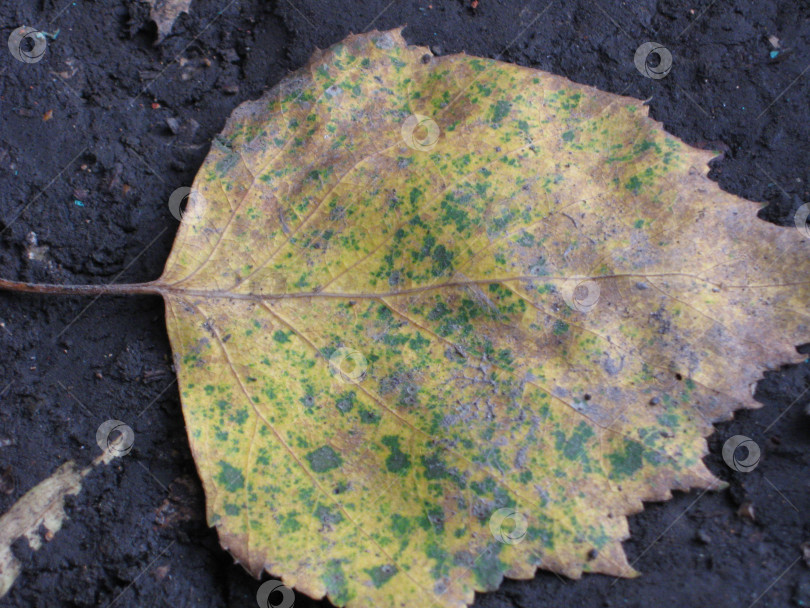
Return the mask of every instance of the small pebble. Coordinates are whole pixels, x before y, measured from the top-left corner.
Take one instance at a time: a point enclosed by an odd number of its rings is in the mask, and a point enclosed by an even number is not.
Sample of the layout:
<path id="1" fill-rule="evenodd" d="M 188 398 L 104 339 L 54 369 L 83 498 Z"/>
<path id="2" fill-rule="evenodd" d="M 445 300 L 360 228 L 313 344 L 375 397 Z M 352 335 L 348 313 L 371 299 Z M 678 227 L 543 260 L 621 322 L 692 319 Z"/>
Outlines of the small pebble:
<path id="1" fill-rule="evenodd" d="M 179 131 L 181 126 L 180 120 L 174 117 L 166 118 L 166 123 L 171 132 L 176 135 Z"/>
<path id="2" fill-rule="evenodd" d="M 810 567 L 810 540 L 802 543 L 800 548 L 802 552 L 803 558 L 807 566 Z"/>
<path id="3" fill-rule="evenodd" d="M 222 55 L 224 60 L 230 63 L 235 63 L 241 59 L 235 49 L 230 48 L 222 51 Z"/>
<path id="4" fill-rule="evenodd" d="M 742 503 L 737 511 L 737 515 L 742 518 L 747 519 L 751 521 L 755 521 L 755 516 L 754 505 L 750 501 L 746 501 Z"/>

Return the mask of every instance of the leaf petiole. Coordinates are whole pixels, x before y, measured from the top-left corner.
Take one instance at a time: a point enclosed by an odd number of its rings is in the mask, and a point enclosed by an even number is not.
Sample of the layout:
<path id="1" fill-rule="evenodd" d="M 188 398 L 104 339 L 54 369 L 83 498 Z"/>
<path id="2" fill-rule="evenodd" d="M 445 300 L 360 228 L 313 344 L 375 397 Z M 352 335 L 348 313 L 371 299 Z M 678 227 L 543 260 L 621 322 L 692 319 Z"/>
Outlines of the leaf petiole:
<path id="1" fill-rule="evenodd" d="M 24 282 L 12 281 L 0 278 L 0 289 L 14 292 L 61 295 L 98 295 L 161 294 L 160 285 L 154 282 L 130 284 L 82 285 L 37 284 Z"/>

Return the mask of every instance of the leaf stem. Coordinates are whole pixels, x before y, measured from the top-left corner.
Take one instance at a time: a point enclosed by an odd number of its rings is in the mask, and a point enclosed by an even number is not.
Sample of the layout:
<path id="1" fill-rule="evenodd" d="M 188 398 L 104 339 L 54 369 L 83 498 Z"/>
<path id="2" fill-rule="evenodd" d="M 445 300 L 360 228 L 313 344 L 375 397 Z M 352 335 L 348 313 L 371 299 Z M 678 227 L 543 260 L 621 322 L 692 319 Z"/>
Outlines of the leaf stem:
<path id="1" fill-rule="evenodd" d="M 136 294 L 158 294 L 162 293 L 160 285 L 155 282 L 129 284 L 73 285 L 40 284 L 12 281 L 0 278 L 0 290 L 4 290 L 28 293 L 66 295 L 100 295 L 109 294 L 113 295 Z"/>

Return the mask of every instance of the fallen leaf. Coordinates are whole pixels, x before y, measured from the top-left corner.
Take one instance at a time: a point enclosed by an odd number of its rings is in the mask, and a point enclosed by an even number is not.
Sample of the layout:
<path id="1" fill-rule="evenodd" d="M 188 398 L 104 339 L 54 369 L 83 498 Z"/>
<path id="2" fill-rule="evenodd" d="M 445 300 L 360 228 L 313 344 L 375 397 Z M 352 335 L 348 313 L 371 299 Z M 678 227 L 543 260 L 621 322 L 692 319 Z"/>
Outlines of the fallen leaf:
<path id="1" fill-rule="evenodd" d="M 721 487 L 702 462 L 713 421 L 728 419 L 734 409 L 758 406 L 749 390 L 767 365 L 802 361 L 793 344 L 807 338 L 808 242 L 797 232 L 757 220 L 757 206 L 722 191 L 705 176 L 712 153 L 692 148 L 665 132 L 638 100 L 599 91 L 541 71 L 463 55 L 436 57 L 390 32 L 354 36 L 323 52 L 260 99 L 235 110 L 196 177 L 188 207 L 161 280 L 190 443 L 206 493 L 208 518 L 225 546 L 256 577 L 266 570 L 305 593 L 341 606 L 462 605 L 473 601 L 473 592 L 495 589 L 504 577 L 531 578 L 537 566 L 576 578 L 586 571 L 633 577 L 620 542 L 628 536 L 627 515 L 642 510 L 642 501 L 669 499 L 673 489 Z"/>
<path id="2" fill-rule="evenodd" d="M 155 44 L 160 44 L 166 36 L 170 34 L 175 21 L 181 13 L 188 13 L 191 4 L 191 0 L 144 0 L 150 7 L 150 18 L 157 24 L 158 36 Z"/>
<path id="3" fill-rule="evenodd" d="M 22 569 L 22 565 L 13 553 L 12 546 L 18 539 L 25 538 L 31 550 L 40 550 L 44 540 L 49 543 L 61 528 L 66 516 L 64 510 L 64 498 L 69 495 L 77 495 L 81 490 L 81 482 L 99 463 L 107 464 L 117 456 L 115 450 L 107 450 L 95 459 L 91 465 L 81 469 L 71 460 L 61 466 L 48 478 L 38 484 L 21 497 L 7 512 L 0 517 L 0 599 L 9 591 Z"/>
<path id="4" fill-rule="evenodd" d="M 397 30 L 357 35 L 322 52 L 258 100 L 242 104 L 230 117 L 194 181 L 171 255 L 160 280 L 141 285 L 56 287 L 2 282 L 5 288 L 72 293 L 158 293 L 163 296 L 190 444 L 207 498 L 207 516 L 227 550 L 257 578 L 266 570 L 310 596 L 349 606 L 384 608 L 407 605 L 459 607 L 508 578 L 531 578 L 538 567 L 576 578 L 584 571 L 634 577 L 621 545 L 629 534 L 626 517 L 647 501 L 669 499 L 673 489 L 723 487 L 702 462 L 715 421 L 729 419 L 735 409 L 759 407 L 750 390 L 766 367 L 802 361 L 793 344 L 808 340 L 808 237 L 757 219 L 755 205 L 720 190 L 706 175 L 712 153 L 690 147 L 664 131 L 638 100 L 603 92 L 544 72 L 464 55 L 434 57 L 427 48 L 407 46 Z"/>

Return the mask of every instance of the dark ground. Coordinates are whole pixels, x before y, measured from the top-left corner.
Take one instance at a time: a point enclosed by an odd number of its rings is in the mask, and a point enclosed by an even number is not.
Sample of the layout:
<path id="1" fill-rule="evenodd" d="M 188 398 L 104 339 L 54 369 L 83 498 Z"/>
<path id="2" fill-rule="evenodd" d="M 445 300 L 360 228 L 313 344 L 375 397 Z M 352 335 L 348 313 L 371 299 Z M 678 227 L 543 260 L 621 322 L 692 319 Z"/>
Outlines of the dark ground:
<path id="1" fill-rule="evenodd" d="M 350 2 L 227 0 L 195 1 L 160 47 L 146 7 L 135 0 L 4 2 L 0 8 L 1 45 L 23 23 L 58 35 L 39 64 L 25 64 L 0 51 L 0 277 L 62 283 L 139 282 L 159 276 L 178 225 L 166 206 L 171 191 L 190 182 L 230 111 L 302 65 L 316 46 L 326 47 L 352 32 L 406 25 L 405 38 L 442 54 L 462 51 L 544 69 L 610 91 L 649 100 L 652 115 L 689 143 L 726 151 L 711 175 L 728 191 L 769 205 L 761 215 L 784 225 L 807 196 L 810 179 L 810 5 L 807 1 L 753 2 L 734 0 L 612 2 L 510 2 L 421 0 Z M 185 436 L 159 297 L 70 298 L 0 295 L 0 440 L 13 439 L 14 445 L 0 448 L 0 513 L 69 458 L 85 464 L 98 452 L 94 435 L 101 421 L 115 417 L 134 427 L 136 448 L 128 455 L 92 473 L 80 495 L 69 500 L 68 521 L 52 542 L 36 553 L 16 544 L 25 571 L 0 606 L 255 606 L 257 584 L 220 549 L 214 532 L 206 527 L 200 488 Z M 476 607 L 607 606 L 700 606 L 725 607 L 810 605 L 810 569 L 801 558 L 800 544 L 810 539 L 810 418 L 803 414 L 810 384 L 810 364 L 769 373 L 756 394 L 765 406 L 717 427 L 707 465 L 732 488 L 716 494 L 680 494 L 631 518 L 632 537 L 624 546 L 642 577 L 633 581 L 593 575 L 575 583 L 541 571 L 532 582 L 506 581 L 498 592 L 477 597 Z M 723 441 L 736 433 L 751 436 L 762 448 L 761 464 L 749 474 L 733 472 L 719 456 Z M 642 77 L 632 64 L 635 49 L 648 39 L 663 43 L 675 57 L 671 73 L 660 81 Z M 26 237 L 32 231 L 46 248 L 41 261 L 28 259 Z M 748 500 L 755 506 L 755 522 L 737 515 L 738 507 Z M 780 38 L 779 54 L 773 56 L 769 35 Z M 298 596 L 296 607 L 324 605 Z"/>

